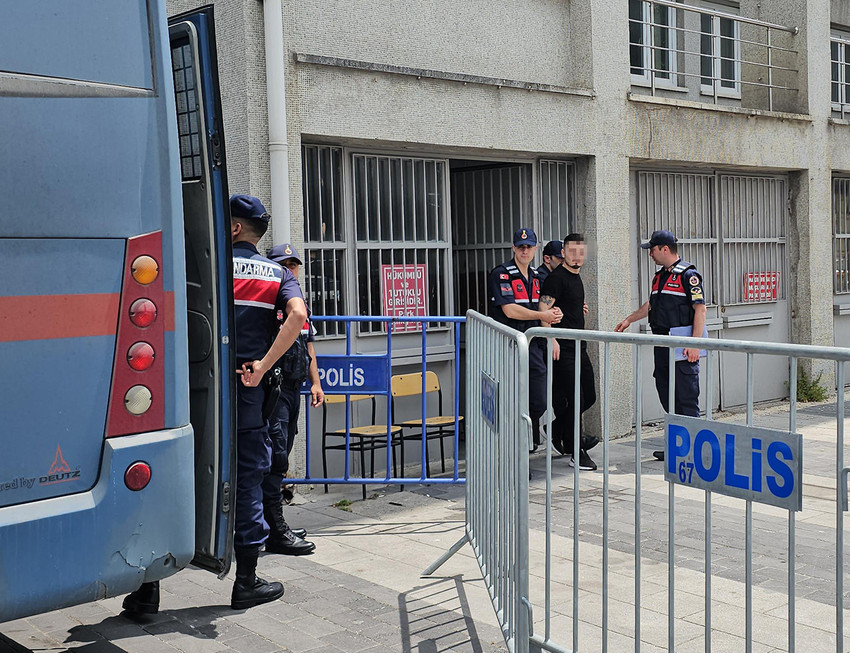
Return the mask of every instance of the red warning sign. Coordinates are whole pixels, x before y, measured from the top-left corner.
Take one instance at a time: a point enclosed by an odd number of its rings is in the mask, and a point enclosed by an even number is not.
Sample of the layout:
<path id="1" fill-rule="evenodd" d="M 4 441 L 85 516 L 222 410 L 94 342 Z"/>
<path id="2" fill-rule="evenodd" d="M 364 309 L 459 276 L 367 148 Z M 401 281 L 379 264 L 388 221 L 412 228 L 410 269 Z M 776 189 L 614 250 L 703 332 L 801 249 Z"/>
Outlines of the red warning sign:
<path id="1" fill-rule="evenodd" d="M 382 265 L 383 310 L 385 315 L 397 317 L 427 316 L 427 277 L 425 264 L 405 264 L 401 265 Z M 393 333 L 400 332 L 421 331 L 421 323 L 413 322 L 402 322 L 393 324 Z"/>

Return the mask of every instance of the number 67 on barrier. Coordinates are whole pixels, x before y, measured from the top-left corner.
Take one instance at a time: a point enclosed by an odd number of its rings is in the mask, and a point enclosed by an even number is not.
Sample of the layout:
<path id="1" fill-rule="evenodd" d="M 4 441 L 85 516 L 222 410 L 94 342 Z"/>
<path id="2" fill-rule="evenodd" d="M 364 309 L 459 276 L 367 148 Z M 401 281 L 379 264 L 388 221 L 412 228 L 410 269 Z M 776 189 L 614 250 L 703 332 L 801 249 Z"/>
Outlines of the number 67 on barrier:
<path id="1" fill-rule="evenodd" d="M 665 478 L 671 482 L 796 511 L 802 510 L 802 439 L 800 434 L 674 415 L 668 415 L 665 421 L 666 460 Z"/>

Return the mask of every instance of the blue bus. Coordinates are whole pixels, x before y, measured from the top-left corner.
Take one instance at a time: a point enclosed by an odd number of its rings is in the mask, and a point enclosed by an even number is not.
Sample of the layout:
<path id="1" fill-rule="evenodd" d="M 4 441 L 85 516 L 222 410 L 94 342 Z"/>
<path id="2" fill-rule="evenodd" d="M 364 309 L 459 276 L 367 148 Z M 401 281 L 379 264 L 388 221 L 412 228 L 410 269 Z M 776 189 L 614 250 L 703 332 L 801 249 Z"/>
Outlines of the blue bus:
<path id="1" fill-rule="evenodd" d="M 94 0 L 63 2 L 28 0 L 3 10 L 0 19 L 0 391 L 0 622 L 130 592 L 145 582 L 165 578 L 192 562 L 221 576 L 230 565 L 235 464 L 235 375 L 228 195 L 211 9 L 167 20 L 163 0 Z"/>

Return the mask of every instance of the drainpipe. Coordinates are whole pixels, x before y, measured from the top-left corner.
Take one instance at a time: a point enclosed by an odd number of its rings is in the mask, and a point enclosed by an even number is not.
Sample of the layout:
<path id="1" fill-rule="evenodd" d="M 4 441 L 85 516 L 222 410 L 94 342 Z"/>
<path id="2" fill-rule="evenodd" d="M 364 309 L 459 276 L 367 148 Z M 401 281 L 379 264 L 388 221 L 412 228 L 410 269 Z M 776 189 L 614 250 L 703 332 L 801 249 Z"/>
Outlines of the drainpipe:
<path id="1" fill-rule="evenodd" d="M 290 192 L 288 157 L 287 122 L 285 82 L 285 54 L 283 40 L 282 15 L 282 0 L 264 0 L 264 23 L 266 66 L 269 140 L 268 145 L 270 168 L 272 228 L 273 245 L 291 241 Z"/>

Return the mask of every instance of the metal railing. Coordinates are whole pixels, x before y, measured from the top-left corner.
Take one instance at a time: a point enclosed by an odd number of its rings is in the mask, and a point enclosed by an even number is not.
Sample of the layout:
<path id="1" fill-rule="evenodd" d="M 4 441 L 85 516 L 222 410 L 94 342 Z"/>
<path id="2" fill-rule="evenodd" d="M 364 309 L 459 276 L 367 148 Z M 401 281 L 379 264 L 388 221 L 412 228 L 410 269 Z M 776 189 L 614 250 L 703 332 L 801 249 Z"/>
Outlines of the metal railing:
<path id="1" fill-rule="evenodd" d="M 422 483 L 437 484 L 462 484 L 466 480 L 460 475 L 459 466 L 461 422 L 460 405 L 460 368 L 459 363 L 460 341 L 460 326 L 467 318 L 452 316 L 427 317 L 362 316 L 311 316 L 313 322 L 343 324 L 345 335 L 345 355 L 317 355 L 317 361 L 325 395 L 345 395 L 344 432 L 337 435 L 344 438 L 343 476 L 333 476 L 313 473 L 312 443 L 316 442 L 316 447 L 325 447 L 324 434 L 321 428 L 314 428 L 313 409 L 309 406 L 310 388 L 307 380 L 300 391 L 305 397 L 305 472 L 302 478 L 286 478 L 286 484 L 331 484 L 362 485 L 372 484 L 401 485 Z M 421 471 L 419 476 L 406 476 L 403 467 L 397 476 L 392 473 L 395 448 L 414 438 L 409 432 L 393 433 L 399 426 L 393 423 L 392 387 L 394 326 L 418 325 L 420 340 L 421 401 L 420 405 L 421 431 L 416 441 Z M 453 383 L 451 409 L 454 418 L 452 427 L 452 474 L 435 477 L 429 474 L 429 427 L 425 419 L 429 416 L 426 386 L 428 367 L 428 338 L 435 335 L 426 325 L 444 325 L 452 330 L 454 353 L 452 376 Z M 351 399 L 353 395 L 371 395 L 385 398 L 386 404 L 384 416 L 375 418 L 386 430 L 383 435 L 369 436 L 381 441 L 378 447 L 386 448 L 385 473 L 376 477 L 367 477 L 365 468 L 360 470 L 360 477 L 351 474 L 352 437 L 357 438 Z M 385 332 L 386 348 L 382 353 L 356 353 L 352 351 L 352 325 L 363 322 L 378 323 Z M 405 334 L 408 346 L 412 335 Z M 440 330 L 440 335 L 445 336 L 445 330 Z"/>
<path id="2" fill-rule="evenodd" d="M 528 342 L 522 334 L 470 310 L 467 325 L 467 385 L 466 526 L 464 536 L 424 572 L 423 577 L 432 574 L 468 541 L 474 551 L 506 642 L 511 652 L 527 651 L 531 609 L 528 600 L 528 451 L 530 447 L 531 422 L 528 412 Z"/>
<path id="3" fill-rule="evenodd" d="M 800 70 L 795 67 L 798 50 L 773 43 L 776 31 L 796 35 L 799 29 L 720 11 L 680 3 L 669 0 L 642 0 L 640 18 L 629 17 L 630 27 L 639 27 L 640 40 L 630 39 L 630 48 L 641 48 L 640 65 L 630 64 L 633 70 L 637 67 L 646 76 L 651 95 L 656 95 L 659 90 L 682 88 L 677 79 L 700 79 L 700 94 L 705 95 L 701 88 L 710 85 L 710 94 L 715 105 L 724 97 L 739 99 L 746 108 L 766 108 L 773 111 L 776 90 L 797 94 L 800 89 L 786 81 L 779 83 L 776 76 L 796 76 Z M 754 103 L 743 98 L 741 86 L 766 89 L 766 106 L 748 106 Z M 658 7 L 667 9 L 667 21 L 656 22 L 656 11 Z M 722 20 L 733 26 L 732 34 L 723 34 L 721 28 Z M 732 56 L 724 55 L 722 51 L 724 45 L 732 45 Z M 700 23 L 707 16 L 711 24 L 708 32 Z M 703 62 L 710 62 L 710 73 L 702 69 Z M 724 63 L 732 66 L 731 74 L 724 73 Z M 660 58 L 667 66 L 656 67 L 656 63 Z M 747 26 L 749 34 L 743 35 L 742 26 Z M 691 25 L 690 16 L 698 19 Z M 706 38 L 710 45 L 705 49 Z"/>
<path id="4" fill-rule="evenodd" d="M 830 41 L 831 65 L 831 100 L 833 111 L 839 113 L 842 119 L 846 119 L 850 114 L 850 39 L 844 39 L 833 36 Z"/>
<path id="5" fill-rule="evenodd" d="M 612 357 L 616 348 L 628 347 L 634 355 L 634 627 L 630 637 L 638 653 L 642 645 L 643 606 L 641 567 L 646 559 L 641 544 L 644 539 L 641 446 L 644 432 L 641 396 L 644 347 L 667 347 L 671 370 L 675 364 L 675 347 L 693 347 L 708 350 L 704 359 L 706 378 L 712 379 L 720 364 L 728 364 L 722 355 L 746 356 L 746 369 L 740 371 L 747 376 L 745 425 L 714 422 L 711 406 L 715 405 L 712 382 L 705 384 L 707 409 L 705 420 L 668 415 L 666 431 L 668 473 L 671 468 L 671 426 L 676 420 L 692 420 L 703 428 L 754 429 L 755 356 L 780 356 L 788 360 L 790 369 L 787 430 L 771 432 L 797 439 L 798 363 L 801 358 L 834 362 L 836 386 L 839 389 L 835 412 L 834 631 L 821 633 L 823 641 L 806 629 L 806 650 L 844 650 L 844 511 L 847 509 L 847 476 L 850 468 L 844 466 L 845 363 L 850 360 L 848 348 L 638 334 L 534 328 L 523 334 L 507 330 L 493 320 L 469 311 L 466 329 L 469 333 L 469 368 L 491 374 L 492 361 L 513 361 L 514 366 L 505 373 L 504 366 L 494 368 L 509 388 L 516 378 L 524 385 L 507 402 L 499 401 L 499 417 L 513 423 L 499 422 L 497 431 L 485 426 L 486 403 L 481 382 L 468 384 L 468 450 L 491 457 L 484 461 L 470 457 L 467 483 L 467 535 L 424 573 L 429 575 L 466 541 L 471 542 L 487 584 L 514 594 L 499 594 L 490 589 L 511 652 L 528 652 L 530 646 L 557 653 L 578 651 L 583 622 L 579 620 L 580 516 L 592 508 L 582 501 L 578 465 L 572 471 L 572 641 L 569 649 L 559 633 L 552 632 L 552 532 L 557 526 L 552 513 L 552 443 L 546 448 L 545 558 L 543 598 L 522 593 L 528 587 L 528 499 L 525 466 L 510 457 L 522 455 L 529 426 L 526 413 L 527 344 L 536 337 L 573 339 L 577 354 L 582 341 L 599 346 L 602 422 L 602 587 L 601 587 L 601 651 L 609 651 L 609 550 L 612 541 L 609 515 L 611 398 L 622 397 L 622 388 L 612 388 Z M 787 504 L 787 549 L 776 565 L 785 565 L 787 595 L 787 651 L 797 650 L 797 510 L 802 509 L 802 457 L 792 483 L 800 495 L 791 498 L 800 503 Z M 649 514 L 650 520 L 667 520 L 667 650 L 676 651 L 677 606 L 676 570 L 682 559 L 677 558 L 675 474 L 667 474 L 667 514 Z M 712 621 L 713 579 L 718 571 L 712 567 L 712 495 L 742 496 L 714 488 L 714 491 L 697 485 L 691 487 L 704 491 L 704 651 L 711 653 L 714 630 Z M 753 629 L 754 569 L 753 503 L 761 498 L 734 499 L 742 501 L 745 509 L 743 577 L 745 579 L 743 650 L 752 651 Z M 516 483 L 518 503 L 509 504 L 519 523 L 504 525 L 504 478 Z M 524 622 L 506 622 L 502 612 L 505 606 L 527 606 L 528 628 Z M 534 634 L 532 606 L 544 610 L 543 634 Z M 810 524 L 803 523 L 802 552 L 814 536 Z M 574 405 L 579 405 L 581 365 L 576 365 Z M 668 405 L 675 405 L 675 375 L 670 375 Z M 579 450 L 579 414 L 574 417 L 574 450 Z M 503 403 L 519 402 L 522 409 L 501 407 Z M 504 562 L 505 551 L 510 553 L 511 567 L 498 564 Z M 549 366 L 549 401 L 551 406 L 552 366 Z M 737 461 L 739 454 L 749 456 L 749 451 L 730 450 Z M 631 473 L 619 463 L 618 476 Z M 721 553 L 725 545 L 722 536 L 717 548 Z M 693 488 L 682 499 L 694 499 Z M 547 433 L 552 434 L 551 410 Z M 513 449 L 504 438 L 514 437 Z M 822 539 L 823 527 L 814 529 Z M 699 449 L 703 465 L 704 449 Z"/>

